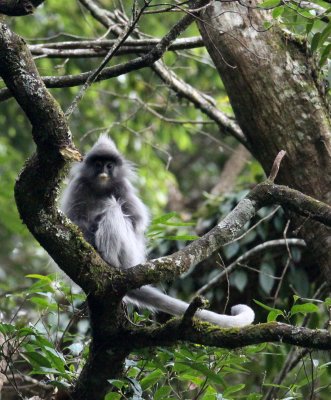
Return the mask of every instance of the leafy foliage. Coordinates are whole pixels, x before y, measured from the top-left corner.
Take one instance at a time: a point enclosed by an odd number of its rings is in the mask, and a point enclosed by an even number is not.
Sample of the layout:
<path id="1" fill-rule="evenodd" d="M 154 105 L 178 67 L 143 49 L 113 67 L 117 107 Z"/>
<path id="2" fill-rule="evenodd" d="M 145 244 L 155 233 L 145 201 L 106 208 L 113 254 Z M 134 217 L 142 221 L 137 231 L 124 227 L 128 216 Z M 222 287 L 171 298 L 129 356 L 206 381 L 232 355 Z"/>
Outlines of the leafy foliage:
<path id="1" fill-rule="evenodd" d="M 287 352 L 284 346 L 269 344 L 258 344 L 235 352 L 227 350 L 187 344 L 172 348 L 137 351 L 128 358 L 125 365 L 126 373 L 124 379 L 109 380 L 111 390 L 104 399 L 159 399 L 190 398 L 207 400 L 218 399 L 262 399 L 265 392 L 271 387 L 280 367 L 286 360 Z M 6 296 L 11 308 L 15 307 L 38 309 L 33 321 L 27 323 L 26 316 L 18 313 L 11 322 L 0 324 L 0 334 L 3 340 L 0 349 L 3 359 L 7 364 L 7 373 L 9 380 L 11 375 L 20 372 L 22 379 L 26 376 L 44 382 L 46 387 L 62 389 L 66 388 L 75 381 L 87 356 L 86 349 L 87 343 L 85 317 L 81 313 L 84 297 L 59 281 L 55 274 L 46 276 L 34 274 L 27 277 L 35 282 L 25 290 Z M 317 358 L 315 353 L 304 356 L 305 370 L 299 364 L 288 375 L 282 385 L 278 385 L 281 393 L 280 398 L 305 398 L 315 381 L 319 386 L 315 388 L 321 399 L 327 399 L 330 368 L 327 355 Z M 257 301 L 268 313 L 269 322 L 281 316 L 286 320 L 300 324 L 298 312 L 304 318 L 314 312 L 322 322 L 325 308 L 330 306 L 330 300 L 309 302 L 295 295 L 292 306 L 288 311 L 272 308 Z M 148 317 L 134 313 L 133 318 L 134 322 L 140 324 L 150 323 Z M 253 378 L 264 374 L 266 378 L 262 381 Z"/>

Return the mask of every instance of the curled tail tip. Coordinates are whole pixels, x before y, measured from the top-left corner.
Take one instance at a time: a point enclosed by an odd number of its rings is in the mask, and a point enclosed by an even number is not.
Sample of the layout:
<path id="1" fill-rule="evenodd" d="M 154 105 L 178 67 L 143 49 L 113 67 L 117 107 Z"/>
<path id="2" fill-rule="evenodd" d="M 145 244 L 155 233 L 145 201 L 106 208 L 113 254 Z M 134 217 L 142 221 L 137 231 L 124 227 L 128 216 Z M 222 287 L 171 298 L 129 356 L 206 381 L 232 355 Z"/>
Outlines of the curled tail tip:
<path id="1" fill-rule="evenodd" d="M 255 318 L 255 314 L 253 310 L 248 306 L 243 304 L 239 304 L 234 306 L 231 308 L 231 314 L 234 316 L 242 317 L 243 322 L 241 326 L 244 326 L 252 324 Z"/>

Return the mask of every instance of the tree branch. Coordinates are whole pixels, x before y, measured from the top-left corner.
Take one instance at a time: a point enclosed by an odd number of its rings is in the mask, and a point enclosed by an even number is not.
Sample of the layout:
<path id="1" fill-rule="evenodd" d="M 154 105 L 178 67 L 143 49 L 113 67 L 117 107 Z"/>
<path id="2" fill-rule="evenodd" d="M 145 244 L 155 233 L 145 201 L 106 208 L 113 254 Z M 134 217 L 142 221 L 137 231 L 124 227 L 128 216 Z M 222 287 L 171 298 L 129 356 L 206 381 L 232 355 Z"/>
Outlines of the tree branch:
<path id="1" fill-rule="evenodd" d="M 175 93 L 191 102 L 194 106 L 198 108 L 219 126 L 220 130 L 230 134 L 240 142 L 248 149 L 248 143 L 241 129 L 236 122 L 232 120 L 224 113 L 219 110 L 210 100 L 205 94 L 199 91 L 180 78 L 172 71 L 166 67 L 162 60 L 157 60 L 151 67 L 161 80 L 171 88 Z M 106 27 L 110 29 L 112 26 L 112 32 L 117 35 L 121 34 L 122 29 L 119 25 L 119 18 L 118 14 L 112 13 L 107 13 L 107 17 L 105 19 L 106 12 L 97 6 L 92 0 L 80 0 L 81 3 L 90 10 L 93 16 Z M 137 37 L 140 37 L 140 33 L 136 30 Z"/>
<path id="2" fill-rule="evenodd" d="M 145 284 L 156 283 L 162 281 L 172 281 L 175 277 L 180 275 L 187 271 L 193 266 L 206 259 L 214 252 L 222 246 L 238 237 L 245 224 L 251 219 L 260 208 L 272 204 L 280 204 L 285 208 L 295 212 L 300 215 L 305 216 L 320 222 L 331 227 L 331 206 L 317 200 L 300 192 L 281 185 L 276 185 L 267 180 L 257 186 L 220 222 L 216 226 L 203 236 L 182 249 L 169 256 L 159 258 L 134 267 L 125 271 L 127 281 L 129 289 L 137 288 Z"/>
<path id="3" fill-rule="evenodd" d="M 115 42 L 115 40 L 87 40 L 83 41 L 73 41 L 49 43 L 28 46 L 33 56 L 43 56 L 52 58 L 85 57 L 101 57 L 106 55 Z M 115 56 L 126 54 L 141 53 L 145 54 L 152 50 L 153 46 L 159 43 L 161 39 L 127 39 L 124 44 L 117 50 Z M 168 51 L 174 51 L 205 47 L 201 37 L 191 37 L 189 38 L 185 38 L 177 39 L 169 46 Z"/>
<path id="4" fill-rule="evenodd" d="M 152 346 L 170 346 L 179 341 L 184 341 L 208 346 L 212 346 L 231 349 L 239 348 L 250 345 L 267 342 L 282 343 L 292 344 L 296 346 L 322 350 L 331 350 L 331 335 L 327 330 L 311 329 L 275 322 L 252 325 L 242 328 L 227 329 L 214 326 L 211 328 L 210 324 L 196 320 L 190 325 L 186 325 L 186 329 L 182 329 L 182 319 L 176 318 L 157 328 L 141 328 L 127 332 L 121 332 L 122 337 L 119 340 L 129 344 L 134 343 L 134 349 Z M 114 339 L 109 337 L 109 341 Z"/>
<path id="5" fill-rule="evenodd" d="M 153 48 L 150 52 L 129 62 L 112 67 L 104 68 L 94 81 L 97 82 L 114 77 L 149 66 L 162 57 L 172 42 L 193 22 L 194 18 L 192 14 L 187 14 L 172 27 L 169 31 Z M 46 87 L 50 88 L 68 87 L 82 85 L 93 75 L 94 71 L 90 71 L 76 75 L 68 75 L 60 77 L 44 77 L 43 81 Z M 6 89 L 2 89 L 0 92 L 0 101 L 7 100 L 10 96 Z"/>
<path id="6" fill-rule="evenodd" d="M 78 93 L 67 110 L 65 114 L 66 117 L 69 118 L 71 114 L 72 114 L 78 103 L 83 97 L 88 88 L 90 87 L 100 74 L 107 64 L 113 57 L 121 46 L 123 44 L 134 29 L 140 18 L 143 14 L 144 10 L 148 7 L 148 2 L 145 2 L 139 11 L 133 13 L 132 18 L 120 36 L 116 40 L 100 64 L 90 75 L 84 83 L 84 84 L 80 89 Z"/>

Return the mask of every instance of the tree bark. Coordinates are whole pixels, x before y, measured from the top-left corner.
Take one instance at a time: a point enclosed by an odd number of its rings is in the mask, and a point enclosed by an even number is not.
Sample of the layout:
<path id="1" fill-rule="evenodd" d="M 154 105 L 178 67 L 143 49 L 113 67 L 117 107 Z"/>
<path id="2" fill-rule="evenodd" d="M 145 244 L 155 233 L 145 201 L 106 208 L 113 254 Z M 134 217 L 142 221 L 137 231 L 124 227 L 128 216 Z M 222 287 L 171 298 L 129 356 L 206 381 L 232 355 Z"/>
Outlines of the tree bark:
<path id="1" fill-rule="evenodd" d="M 317 74 L 313 59 L 309 56 L 305 43 L 297 43 L 290 37 L 277 29 L 267 30 L 263 29 L 263 23 L 268 15 L 260 10 L 243 8 L 238 2 L 229 3 L 213 2 L 208 8 L 202 11 L 198 24 L 207 48 L 223 81 L 238 121 L 247 139 L 252 152 L 268 174 L 276 154 L 282 149 L 286 150 L 287 156 L 283 162 L 276 181 L 290 186 L 327 203 L 331 204 L 331 132 L 329 106 L 322 92 L 322 87 L 317 78 Z M 331 230 L 310 220 L 296 219 L 296 228 L 300 227 L 300 233 L 308 244 L 319 266 L 323 268 L 329 283 L 331 282 Z"/>

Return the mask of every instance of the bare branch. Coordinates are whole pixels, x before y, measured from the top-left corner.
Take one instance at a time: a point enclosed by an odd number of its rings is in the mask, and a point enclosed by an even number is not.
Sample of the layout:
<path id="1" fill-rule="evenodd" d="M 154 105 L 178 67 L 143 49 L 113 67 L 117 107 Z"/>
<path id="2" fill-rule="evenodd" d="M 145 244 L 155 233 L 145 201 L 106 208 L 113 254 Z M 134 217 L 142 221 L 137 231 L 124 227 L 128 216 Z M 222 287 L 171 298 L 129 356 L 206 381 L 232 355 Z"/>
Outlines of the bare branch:
<path id="1" fill-rule="evenodd" d="M 64 42 L 48 43 L 28 46 L 33 56 L 43 56 L 53 58 L 86 57 L 101 57 L 106 55 L 115 42 L 115 40 L 90 40 L 88 41 L 74 41 Z M 139 39 L 135 40 L 131 39 L 127 39 L 124 44 L 118 49 L 114 55 L 115 56 L 126 54 L 133 54 L 146 53 L 153 49 L 151 48 L 159 43 L 161 39 Z M 175 40 L 174 43 L 169 46 L 168 51 L 174 51 L 205 47 L 201 37 L 192 37 L 190 38 L 183 38 Z"/>
<path id="2" fill-rule="evenodd" d="M 286 245 L 291 246 L 306 247 L 304 240 L 298 239 L 281 239 L 277 240 L 273 240 L 262 243 L 249 250 L 240 256 L 225 269 L 213 278 L 206 284 L 199 289 L 195 294 L 200 295 L 206 292 L 222 282 L 226 276 L 230 274 L 235 269 L 243 263 L 250 259 L 254 257 L 258 254 L 267 250 L 273 249 L 286 246 Z"/>
<path id="3" fill-rule="evenodd" d="M 170 30 L 150 52 L 127 63 L 121 64 L 116 66 L 103 69 L 93 81 L 96 82 L 120 75 L 152 65 L 156 61 L 161 58 L 170 45 L 192 22 L 194 18 L 192 15 L 185 15 L 182 19 L 175 24 Z M 85 73 L 79 74 L 74 76 L 70 75 L 59 77 L 47 77 L 43 78 L 43 81 L 48 88 L 76 86 L 83 84 L 96 72 L 94 71 L 90 71 Z M 9 95 L 8 91 L 5 88 L 0 91 L 0 100 L 8 99 Z"/>
<path id="4" fill-rule="evenodd" d="M 132 16 L 132 19 L 122 33 L 117 39 L 99 66 L 93 71 L 85 82 L 83 86 L 75 97 L 65 114 L 67 118 L 72 114 L 78 103 L 83 97 L 88 88 L 90 87 L 97 78 L 101 72 L 112 58 L 117 51 L 120 47 L 125 41 L 134 29 L 145 9 L 148 7 L 147 2 L 142 7 L 136 14 Z"/>
<path id="5" fill-rule="evenodd" d="M 169 70 L 161 60 L 160 60 L 151 65 L 152 68 L 159 77 L 164 82 L 176 93 L 185 98 L 197 107 L 211 119 L 216 122 L 220 129 L 230 134 L 248 148 L 248 143 L 241 129 L 236 122 L 231 119 L 224 113 L 217 109 L 208 97 L 178 77 L 174 72 Z M 121 34 L 122 29 L 119 25 L 119 16 L 114 13 L 106 12 L 91 0 L 80 0 L 81 3 L 90 10 L 93 16 L 107 28 L 112 28 L 112 32 L 117 35 Z M 139 37 L 139 31 L 135 32 Z M 1 91 L 0 93 L 0 100 L 1 98 Z"/>
<path id="6" fill-rule="evenodd" d="M 247 148 L 248 144 L 244 135 L 238 124 L 224 113 L 219 110 L 212 104 L 206 98 L 203 94 L 180 78 L 172 71 L 166 68 L 162 61 L 157 61 L 152 67 L 153 69 L 158 75 L 172 90 L 188 100 L 203 112 L 217 124 L 221 130 L 232 135 Z"/>

